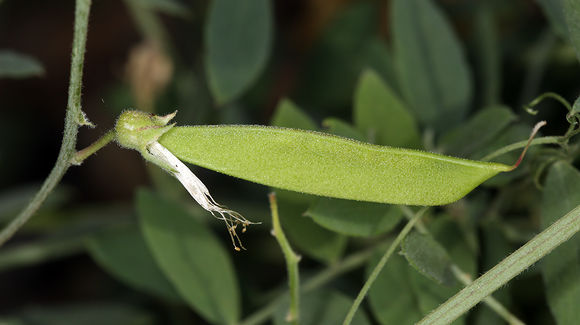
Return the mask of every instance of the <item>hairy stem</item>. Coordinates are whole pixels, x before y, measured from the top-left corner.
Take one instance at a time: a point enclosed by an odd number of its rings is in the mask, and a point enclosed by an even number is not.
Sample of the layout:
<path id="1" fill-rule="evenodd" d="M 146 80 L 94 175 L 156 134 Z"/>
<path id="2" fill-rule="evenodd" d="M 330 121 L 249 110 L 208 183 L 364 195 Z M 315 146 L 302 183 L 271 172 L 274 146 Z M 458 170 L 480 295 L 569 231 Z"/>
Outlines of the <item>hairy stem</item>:
<path id="1" fill-rule="evenodd" d="M 279 218 L 275 192 L 270 194 L 269 195 L 271 210 L 273 229 L 273 233 L 281 248 L 286 261 L 288 275 L 289 279 L 290 297 L 290 308 L 286 320 L 293 324 L 299 324 L 299 309 L 299 291 L 300 287 L 299 282 L 299 274 L 298 265 L 300 258 L 292 249 L 282 229 Z"/>
<path id="2" fill-rule="evenodd" d="M 524 325 L 525 323 L 520 320 L 498 301 L 490 295 L 483 300 L 487 306 L 511 325 Z M 452 265 L 451 269 L 456 279 L 460 281 L 463 285 L 468 286 L 473 282 L 469 274 L 465 273 L 456 265 Z"/>
<path id="3" fill-rule="evenodd" d="M 429 207 L 424 207 L 416 213 L 414 217 L 407 223 L 382 257 L 375 267 L 356 298 L 347 315 L 342 325 L 346 325 L 350 324 L 355 314 L 366 295 L 388 260 L 395 250 L 406 236 L 413 228 L 415 224 L 424 214 Z"/>
<path id="4" fill-rule="evenodd" d="M 70 162 L 74 165 L 80 165 L 87 158 L 91 155 L 95 153 L 102 148 L 115 139 L 116 134 L 115 134 L 114 130 L 110 130 L 104 135 L 93 143 L 87 147 L 75 153 Z"/>
<path id="5" fill-rule="evenodd" d="M 58 183 L 71 165 L 71 159 L 75 153 L 75 149 L 79 124 L 87 124 L 87 122 L 81 109 L 82 72 L 83 67 L 85 50 L 88 21 L 90 10 L 91 0 L 77 0 L 75 14 L 74 35 L 72 51 L 71 68 L 67 107 L 63 139 L 59 154 L 55 165 L 47 178 L 39 190 L 28 205 L 21 211 L 19 215 L 0 232 L 0 247 L 4 244 L 35 213 Z"/>
<path id="6" fill-rule="evenodd" d="M 485 298 L 553 250 L 561 244 L 565 242 L 580 230 L 580 205 L 579 205 L 542 232 L 491 269 L 472 283 L 463 289 L 421 320 L 418 324 L 449 324 L 459 317 Z"/>

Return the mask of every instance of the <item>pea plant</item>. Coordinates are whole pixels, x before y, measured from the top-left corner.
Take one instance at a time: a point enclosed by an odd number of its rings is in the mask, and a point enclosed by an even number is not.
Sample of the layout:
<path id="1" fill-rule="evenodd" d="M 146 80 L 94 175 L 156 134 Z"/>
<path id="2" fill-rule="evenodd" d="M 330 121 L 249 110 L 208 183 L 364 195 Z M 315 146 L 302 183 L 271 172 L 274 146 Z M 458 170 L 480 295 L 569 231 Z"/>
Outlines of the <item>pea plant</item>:
<path id="1" fill-rule="evenodd" d="M 91 257 L 91 267 L 103 270 L 98 286 L 109 288 L 98 297 L 48 306 L 19 305 L 9 310 L 0 309 L 0 323 L 13 324 L 188 324 L 193 322 L 217 324 L 499 324 L 578 324 L 580 313 L 580 176 L 576 165 L 580 150 L 577 135 L 580 131 L 579 65 L 580 55 L 580 1 L 539 1 L 534 6 L 545 14 L 546 28 L 529 49 L 527 62 L 518 51 L 502 49 L 502 10 L 518 13 L 519 5 L 493 1 L 452 6 L 430 0 L 361 1 L 327 9 L 335 13 L 303 55 L 291 90 L 284 91 L 289 37 L 277 26 L 283 1 L 210 0 L 188 4 L 170 0 L 123 1 L 144 41 L 130 52 L 125 87 L 116 87 L 113 105 L 121 107 L 110 128 L 93 125 L 83 108 L 83 70 L 92 0 L 76 0 L 69 88 L 62 145 L 53 169 L 27 204 L 14 189 L 0 194 L 0 274 L 26 268 L 42 270 L 44 264 L 76 256 Z M 61 179 L 70 170 L 83 168 L 88 159 L 100 164 L 98 152 L 110 143 L 138 152 L 145 162 L 151 185 L 136 189 L 133 202 L 75 212 L 71 218 L 62 218 L 75 202 L 46 209 L 62 190 Z M 44 75 L 44 67 L 34 58 L 7 49 L 0 51 L 0 78 L 18 79 Z M 203 35 L 188 51 L 160 17 L 192 23 Z M 548 90 L 538 82 L 557 65 L 576 72 L 572 82 L 554 72 Z M 84 125 L 103 134 L 79 151 L 78 132 Z M 515 85 L 510 68 L 501 67 L 507 61 L 524 63 L 523 80 Z M 520 102 L 502 92 L 521 92 Z M 183 58 L 186 54 L 198 58 L 194 64 Z M 1 155 L 2 159 L 17 159 L 16 155 Z"/>

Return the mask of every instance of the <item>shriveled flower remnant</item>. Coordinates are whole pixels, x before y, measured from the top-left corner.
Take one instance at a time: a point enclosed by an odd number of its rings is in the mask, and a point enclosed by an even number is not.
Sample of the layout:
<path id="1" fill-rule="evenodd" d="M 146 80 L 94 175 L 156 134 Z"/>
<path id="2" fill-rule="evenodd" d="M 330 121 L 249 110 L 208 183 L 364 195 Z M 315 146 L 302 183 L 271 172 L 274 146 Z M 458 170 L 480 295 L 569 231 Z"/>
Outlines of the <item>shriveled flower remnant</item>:
<path id="1" fill-rule="evenodd" d="M 206 210 L 210 212 L 216 218 L 225 222 L 235 250 L 239 251 L 244 248 L 236 230 L 239 224 L 242 228 L 242 233 L 246 231 L 247 226 L 253 223 L 244 218 L 241 214 L 222 206 L 215 201 L 207 188 L 195 174 L 172 153 L 157 141 L 161 136 L 172 128 L 175 124 L 168 124 L 176 114 L 176 112 L 164 116 L 160 116 L 138 111 L 125 111 L 120 116 L 115 126 L 116 140 L 123 147 L 139 151 L 145 159 L 159 166 L 179 180 L 192 197 Z"/>

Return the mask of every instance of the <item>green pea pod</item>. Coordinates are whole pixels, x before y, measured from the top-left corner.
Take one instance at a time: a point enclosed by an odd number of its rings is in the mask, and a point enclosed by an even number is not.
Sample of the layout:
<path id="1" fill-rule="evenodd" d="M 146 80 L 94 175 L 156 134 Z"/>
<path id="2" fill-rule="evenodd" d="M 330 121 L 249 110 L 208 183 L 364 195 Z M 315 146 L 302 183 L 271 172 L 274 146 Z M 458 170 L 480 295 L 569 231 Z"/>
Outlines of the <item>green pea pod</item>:
<path id="1" fill-rule="evenodd" d="M 292 129 L 261 126 L 191 126 L 187 127 L 174 127 L 161 136 L 158 141 L 181 160 L 239 178 L 274 187 L 318 195 L 346 199 L 375 202 L 412 205 L 444 205 L 458 200 L 486 180 L 500 172 L 510 171 L 513 167 L 502 164 L 474 161 L 445 156 L 421 151 L 374 145 L 321 133 Z"/>

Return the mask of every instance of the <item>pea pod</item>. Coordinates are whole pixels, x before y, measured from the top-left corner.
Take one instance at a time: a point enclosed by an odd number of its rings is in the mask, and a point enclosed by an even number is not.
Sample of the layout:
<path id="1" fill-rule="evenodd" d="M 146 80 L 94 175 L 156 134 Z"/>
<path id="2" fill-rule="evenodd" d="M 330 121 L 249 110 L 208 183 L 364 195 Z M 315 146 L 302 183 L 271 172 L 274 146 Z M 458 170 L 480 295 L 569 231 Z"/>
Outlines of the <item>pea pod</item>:
<path id="1" fill-rule="evenodd" d="M 274 187 L 318 195 L 346 199 L 375 202 L 412 205 L 443 205 L 458 200 L 486 180 L 500 172 L 510 171 L 513 167 L 502 164 L 482 162 L 462 159 L 421 151 L 374 145 L 321 133 L 292 129 L 261 126 L 190 126 L 186 127 L 174 127 L 162 135 L 158 141 L 181 160 L 239 178 Z"/>

